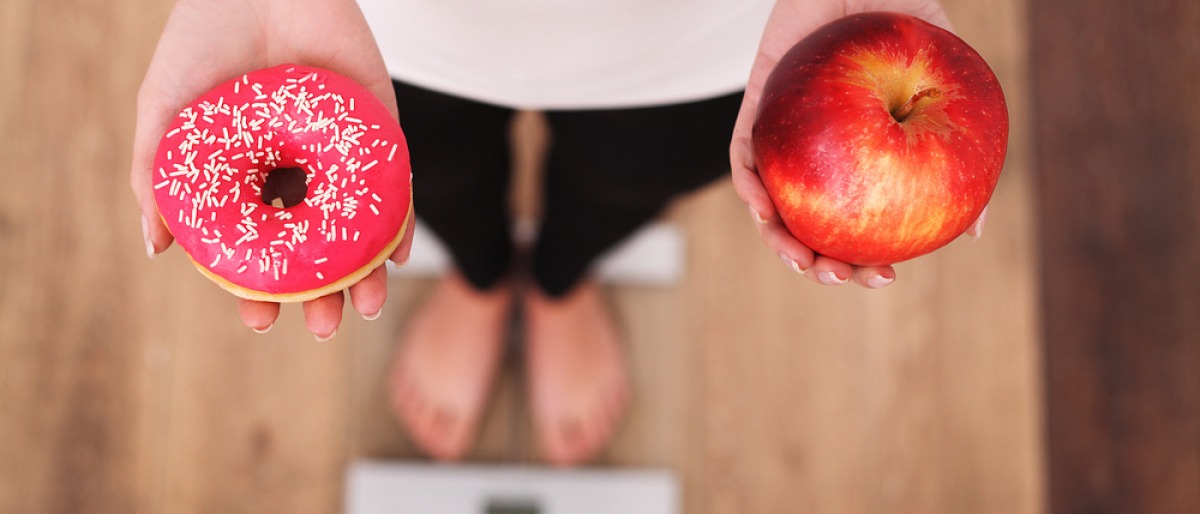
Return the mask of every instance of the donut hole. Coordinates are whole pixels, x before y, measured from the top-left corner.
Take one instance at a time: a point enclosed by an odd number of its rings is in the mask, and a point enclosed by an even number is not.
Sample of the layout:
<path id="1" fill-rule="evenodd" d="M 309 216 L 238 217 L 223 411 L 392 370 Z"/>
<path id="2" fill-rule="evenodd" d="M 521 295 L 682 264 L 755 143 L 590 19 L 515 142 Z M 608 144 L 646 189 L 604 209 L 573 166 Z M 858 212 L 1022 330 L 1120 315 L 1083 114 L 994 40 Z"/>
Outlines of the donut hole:
<path id="1" fill-rule="evenodd" d="M 280 208 L 289 208 L 302 202 L 307 195 L 307 177 L 304 169 L 292 167 L 294 168 L 280 168 L 270 171 L 266 177 L 262 189 L 262 200 L 264 204 Z"/>

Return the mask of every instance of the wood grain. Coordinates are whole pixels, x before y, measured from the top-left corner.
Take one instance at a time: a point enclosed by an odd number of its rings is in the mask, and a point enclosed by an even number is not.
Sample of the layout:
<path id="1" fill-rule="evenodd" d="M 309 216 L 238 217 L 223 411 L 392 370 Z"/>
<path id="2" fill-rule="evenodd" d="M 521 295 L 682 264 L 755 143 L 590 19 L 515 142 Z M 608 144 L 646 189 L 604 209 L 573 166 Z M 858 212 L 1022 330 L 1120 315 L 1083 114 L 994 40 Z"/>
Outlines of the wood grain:
<path id="1" fill-rule="evenodd" d="M 1167 513 L 1200 511 L 1200 330 L 1200 178 L 1200 4 L 1186 0 L 1153 2 L 1076 0 L 1031 4 L 1032 57 L 1037 127 L 1037 182 L 1043 222 L 1041 248 L 1044 276 L 1048 441 L 1050 507 L 1055 512 L 1126 512 Z"/>
<path id="2" fill-rule="evenodd" d="M 1012 3 L 983 5 L 963 1 L 945 5 L 959 32 L 993 64 L 1011 101 L 1013 132 L 1009 161 L 992 206 L 988 232 L 980 242 L 959 241 L 933 255 L 900 266 L 898 283 L 883 291 L 820 288 L 790 276 L 773 257 L 754 250 L 757 237 L 748 227 L 708 230 L 745 213 L 726 191 L 713 191 L 690 213 L 695 280 L 685 286 L 692 323 L 685 329 L 689 343 L 703 352 L 699 419 L 703 420 L 699 469 L 691 469 L 690 512 L 1038 512 L 1042 506 L 1040 440 L 1039 395 L 1036 298 L 1028 167 L 1028 120 L 1023 68 L 1022 5 Z"/>
<path id="3" fill-rule="evenodd" d="M 171 5 L 156 0 L 8 0 L 0 7 L 0 269 L 0 512 L 337 512 L 342 501 L 344 464 L 357 457 L 420 459 L 388 411 L 386 373 L 397 335 L 431 283 L 424 279 L 393 280 L 383 319 L 366 323 L 350 310 L 336 339 L 319 345 L 303 330 L 298 307 L 287 307 L 272 332 L 258 336 L 241 327 L 231 298 L 196 273 L 177 248 L 149 262 L 142 253 L 137 210 L 127 184 L 136 90 Z M 624 328 L 633 366 L 635 397 L 630 413 L 599 465 L 668 468 L 680 474 L 688 513 L 769 512 L 965 512 L 1032 513 L 1042 511 L 1040 367 L 1034 205 L 1030 180 L 1031 107 L 1026 101 L 1024 3 L 955 0 L 945 2 L 958 31 L 994 64 L 1011 101 L 1014 138 L 986 235 L 899 267 L 900 280 L 886 291 L 818 287 L 788 271 L 762 244 L 729 184 L 716 185 L 679 204 L 669 215 L 688 235 L 688 273 L 678 288 L 610 287 L 610 301 Z M 536 463 L 520 371 L 520 327 L 472 461 Z M 522 179 L 514 194 L 517 209 L 533 214 L 538 147 L 551 139 L 527 113 L 515 128 Z"/>
<path id="4" fill-rule="evenodd" d="M 144 366 L 149 341 L 142 337 L 147 312 L 137 268 L 123 264 L 136 259 L 137 235 L 111 227 L 138 222 L 129 206 L 126 157 L 134 88 L 148 53 L 143 40 L 113 35 L 133 33 L 153 6 L 114 2 L 111 7 L 84 2 L 19 2 L 3 4 L 2 136 L 0 140 L 4 185 L 0 192 L 0 362 L 0 510 L 15 512 L 139 512 L 155 502 L 161 461 L 153 444 L 160 432 L 162 416 L 155 385 L 160 375 Z"/>

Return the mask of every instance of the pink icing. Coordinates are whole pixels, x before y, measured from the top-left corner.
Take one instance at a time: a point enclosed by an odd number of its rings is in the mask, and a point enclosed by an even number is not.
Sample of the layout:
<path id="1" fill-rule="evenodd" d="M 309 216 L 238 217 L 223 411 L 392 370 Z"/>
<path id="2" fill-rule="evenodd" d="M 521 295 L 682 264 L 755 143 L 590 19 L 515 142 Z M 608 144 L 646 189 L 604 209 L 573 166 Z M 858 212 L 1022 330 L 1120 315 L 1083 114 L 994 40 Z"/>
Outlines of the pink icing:
<path id="1" fill-rule="evenodd" d="M 411 172 L 405 138 L 395 118 L 375 96 L 351 80 L 324 69 L 296 65 L 283 65 L 242 75 L 197 98 L 180 112 L 159 144 L 153 172 L 155 195 L 163 219 L 181 247 L 201 266 L 237 286 L 273 294 L 303 292 L 323 287 L 367 265 L 394 240 L 402 227 L 410 206 Z M 306 172 L 308 191 L 304 200 L 290 208 L 278 208 L 263 202 L 261 188 L 270 170 L 297 167 Z"/>

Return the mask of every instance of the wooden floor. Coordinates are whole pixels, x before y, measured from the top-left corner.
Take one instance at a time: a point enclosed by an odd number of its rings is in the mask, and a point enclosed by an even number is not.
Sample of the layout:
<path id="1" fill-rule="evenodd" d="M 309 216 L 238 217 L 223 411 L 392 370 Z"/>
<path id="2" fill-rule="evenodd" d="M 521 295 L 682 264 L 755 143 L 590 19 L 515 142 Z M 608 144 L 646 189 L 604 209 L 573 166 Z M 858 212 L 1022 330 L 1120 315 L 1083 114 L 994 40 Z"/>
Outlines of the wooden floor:
<path id="1" fill-rule="evenodd" d="M 1046 437 L 1048 508 L 1053 512 L 1126 513 L 1200 513 L 1200 307 L 1200 42 L 1200 4 L 1192 0 L 1068 0 L 1030 3 L 1031 42 L 1045 51 L 1031 53 L 1031 83 L 1036 101 L 1036 186 L 1042 218 L 1039 261 L 1044 269 L 1042 304 L 1045 337 Z"/>
<path id="2" fill-rule="evenodd" d="M 240 326 L 232 300 L 193 270 L 177 247 L 151 262 L 143 255 L 136 207 L 127 181 L 136 91 L 170 5 L 162 0 L 7 0 L 0 3 L 0 409 L 0 512 L 44 513 L 337 512 L 342 501 L 344 466 L 355 458 L 418 458 L 387 412 L 383 376 L 396 334 L 430 283 L 419 280 L 395 281 L 383 318 L 372 323 L 349 317 L 335 340 L 319 345 L 303 330 L 298 307 L 286 308 L 272 333 L 258 336 Z M 599 466 L 666 467 L 680 474 L 688 513 L 822 512 L 1035 513 L 1044 510 L 1036 250 L 1030 183 L 1030 128 L 1025 69 L 1025 17 L 1023 1 L 946 0 L 957 30 L 994 65 L 1007 91 L 1014 125 L 1009 162 L 993 203 L 986 236 L 979 242 L 962 240 L 931 256 L 898 266 L 900 280 L 886 291 L 820 288 L 792 274 L 763 246 L 730 186 L 721 183 L 683 202 L 670 214 L 689 236 L 688 273 L 678 288 L 622 287 L 611 290 L 612 302 L 629 338 L 636 384 L 631 414 Z M 518 373 L 506 373 L 473 461 L 535 463 Z M 536 117 L 527 117 L 520 134 L 536 133 Z"/>

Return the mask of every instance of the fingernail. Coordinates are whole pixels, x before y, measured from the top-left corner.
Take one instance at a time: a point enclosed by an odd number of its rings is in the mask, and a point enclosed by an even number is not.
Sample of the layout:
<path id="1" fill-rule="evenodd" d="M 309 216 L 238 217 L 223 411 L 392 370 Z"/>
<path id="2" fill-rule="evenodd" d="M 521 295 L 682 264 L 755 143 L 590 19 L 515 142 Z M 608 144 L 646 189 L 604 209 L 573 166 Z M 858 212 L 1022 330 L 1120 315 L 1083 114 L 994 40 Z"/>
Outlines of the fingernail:
<path id="1" fill-rule="evenodd" d="M 808 270 L 801 269 L 797 262 L 789 257 L 785 255 L 780 255 L 781 259 L 784 263 L 788 267 L 795 272 L 801 275 L 805 275 Z"/>
<path id="2" fill-rule="evenodd" d="M 982 236 L 985 225 L 986 218 L 987 214 L 986 208 L 980 215 L 977 219 L 973 227 L 973 240 L 978 241 Z"/>
<path id="3" fill-rule="evenodd" d="M 848 279 L 843 279 L 838 277 L 834 272 L 830 271 L 827 271 L 819 273 L 818 278 L 821 283 L 827 285 L 841 285 L 846 283 Z"/>
<path id="4" fill-rule="evenodd" d="M 373 321 L 377 319 L 381 316 L 382 312 L 382 307 L 373 314 L 363 314 L 363 319 L 369 321 Z"/>
<path id="5" fill-rule="evenodd" d="M 877 289 L 885 287 L 889 285 L 894 282 L 895 278 L 886 278 L 878 274 L 871 277 L 867 280 L 867 283 L 870 288 Z"/>
<path id="6" fill-rule="evenodd" d="M 253 331 L 258 334 L 264 334 L 270 331 L 273 327 L 273 323 L 261 328 L 252 328 Z"/>
<path id="7" fill-rule="evenodd" d="M 759 224 L 764 224 L 767 222 L 764 216 L 752 207 L 748 206 L 748 208 L 754 220 Z"/>
<path id="8" fill-rule="evenodd" d="M 141 225 L 145 247 L 147 256 L 151 259 L 154 259 L 156 254 L 153 243 L 149 234 L 149 225 L 147 220 L 144 215 L 141 218 Z"/>
<path id="9" fill-rule="evenodd" d="M 326 336 L 321 336 L 313 334 L 317 342 L 322 343 L 326 342 L 334 338 L 337 333 L 337 329 L 336 329 Z"/>

